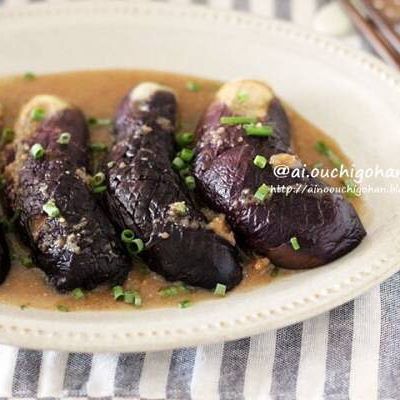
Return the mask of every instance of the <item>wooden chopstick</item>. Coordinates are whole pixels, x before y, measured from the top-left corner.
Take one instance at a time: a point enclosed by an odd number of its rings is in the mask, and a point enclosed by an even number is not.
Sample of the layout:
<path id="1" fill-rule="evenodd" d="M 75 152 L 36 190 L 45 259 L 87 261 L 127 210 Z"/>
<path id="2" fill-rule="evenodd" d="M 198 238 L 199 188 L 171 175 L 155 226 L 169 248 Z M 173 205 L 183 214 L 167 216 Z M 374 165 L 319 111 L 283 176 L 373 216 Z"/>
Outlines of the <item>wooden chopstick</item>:
<path id="1" fill-rule="evenodd" d="M 390 43 L 393 48 L 400 54 L 400 37 L 394 28 L 394 25 L 387 20 L 373 5 L 370 0 L 358 0 L 361 4 L 367 15 L 374 24 L 378 27 L 380 31 L 387 39 Z"/>
<path id="2" fill-rule="evenodd" d="M 395 67 L 400 68 L 400 54 L 392 46 L 385 36 L 379 32 L 376 25 L 370 20 L 364 17 L 364 16 L 353 4 L 350 0 L 340 0 L 341 5 L 356 27 L 360 31 L 373 47 L 378 54 L 388 63 Z"/>

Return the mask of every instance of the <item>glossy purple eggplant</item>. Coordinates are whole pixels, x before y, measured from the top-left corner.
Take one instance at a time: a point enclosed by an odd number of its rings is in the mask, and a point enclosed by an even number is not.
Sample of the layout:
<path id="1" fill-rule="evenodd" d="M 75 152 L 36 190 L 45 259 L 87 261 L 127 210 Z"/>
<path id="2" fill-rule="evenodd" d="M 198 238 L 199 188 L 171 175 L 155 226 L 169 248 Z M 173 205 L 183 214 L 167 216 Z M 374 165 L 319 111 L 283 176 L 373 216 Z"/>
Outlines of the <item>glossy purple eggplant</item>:
<path id="1" fill-rule="evenodd" d="M 327 185 L 311 177 L 290 146 L 290 123 L 282 104 L 267 85 L 256 81 L 235 81 L 226 84 L 219 90 L 214 101 L 208 108 L 197 129 L 198 141 L 194 168 L 199 190 L 209 206 L 224 214 L 242 244 L 260 254 L 269 257 L 275 265 L 289 269 L 311 268 L 327 263 L 349 252 L 357 246 L 366 234 L 365 230 L 353 206 L 340 193 L 329 193 Z M 267 160 L 265 167 L 261 168 L 253 163 L 257 154 Z M 285 170 L 284 176 L 279 176 Z"/>
<path id="2" fill-rule="evenodd" d="M 31 247 L 36 263 L 47 275 L 51 283 L 60 291 L 67 291 L 77 288 L 90 290 L 103 283 L 113 284 L 121 284 L 127 276 L 131 263 L 119 241 L 119 235 L 98 203 L 88 184 L 89 178 L 86 172 L 89 160 L 88 147 L 89 136 L 85 118 L 80 110 L 53 96 L 42 95 L 35 97 L 25 105 L 21 111 L 16 125 L 15 160 L 6 167 L 7 194 L 10 206 L 14 211 L 19 213 L 19 224 L 27 242 Z M 62 133 L 64 140 L 60 140 Z"/>
<path id="3" fill-rule="evenodd" d="M 176 128 L 177 110 L 176 97 L 170 88 L 151 83 L 142 83 L 131 91 L 122 101 L 115 119 L 115 126 L 117 141 L 110 154 L 108 166 L 108 183 L 107 204 L 111 214 L 121 229 L 130 229 L 145 242 L 145 250 L 142 255 L 149 267 L 171 281 L 181 281 L 190 285 L 213 289 L 219 283 L 231 289 L 240 282 L 242 275 L 236 248 L 227 241 L 208 228 L 204 216 L 196 210 L 177 173 L 172 169 L 171 162 L 175 154 L 173 134 Z"/>

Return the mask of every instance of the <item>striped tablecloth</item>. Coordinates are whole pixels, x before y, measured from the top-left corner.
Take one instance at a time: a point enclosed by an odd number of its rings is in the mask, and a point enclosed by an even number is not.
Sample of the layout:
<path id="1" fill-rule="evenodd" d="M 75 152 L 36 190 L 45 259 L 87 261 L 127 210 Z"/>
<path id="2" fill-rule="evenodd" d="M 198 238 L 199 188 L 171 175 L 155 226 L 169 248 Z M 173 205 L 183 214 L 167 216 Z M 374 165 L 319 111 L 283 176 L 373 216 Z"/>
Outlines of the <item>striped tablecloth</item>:
<path id="1" fill-rule="evenodd" d="M 400 400 L 400 314 L 398 302 L 400 298 L 400 272 L 366 294 L 330 312 L 296 325 L 237 341 L 154 353 L 108 354 L 85 354 L 33 351 L 0 345 L 0 398 L 75 398 L 79 397 L 102 398 L 118 397 L 135 399 L 202 400 L 318 400 L 322 399 L 331 400 Z M 229 8 L 292 20 L 299 24 L 310 26 L 316 11 L 328 0 L 192 0 L 196 3 L 219 8 Z M 0 0 L 0 6 L 7 7 L 22 5 L 29 0 Z M 347 39 L 351 44 L 367 48 L 359 37 L 354 36 Z M 183 4 L 191 0 L 176 0 Z M 62 0 L 47 0 L 55 3 Z"/>

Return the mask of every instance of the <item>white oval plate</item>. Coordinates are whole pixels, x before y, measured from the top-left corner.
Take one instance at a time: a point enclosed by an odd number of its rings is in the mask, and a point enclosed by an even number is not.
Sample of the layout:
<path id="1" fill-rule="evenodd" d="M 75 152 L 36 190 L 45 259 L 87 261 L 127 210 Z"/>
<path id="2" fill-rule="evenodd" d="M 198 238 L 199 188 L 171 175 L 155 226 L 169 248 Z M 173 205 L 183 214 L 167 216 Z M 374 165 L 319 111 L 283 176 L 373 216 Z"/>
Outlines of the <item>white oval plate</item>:
<path id="1" fill-rule="evenodd" d="M 285 100 L 335 138 L 359 167 L 375 166 L 399 168 L 400 127 L 400 76 L 368 55 L 344 47 L 338 43 L 283 23 L 237 13 L 219 12 L 204 8 L 113 1 L 105 3 L 97 1 L 92 3 L 78 3 L 59 6 L 36 6 L 0 12 L 0 74 L 21 73 L 26 71 L 47 72 L 95 68 L 145 68 L 186 73 L 224 80 L 242 76 L 266 79 Z M 0 306 L 0 342 L 32 348 L 45 348 L 80 351 L 132 351 L 157 350 L 238 338 L 287 325 L 316 315 L 350 300 L 397 271 L 400 265 L 399 194 L 367 194 L 365 198 L 373 214 L 366 224 L 368 236 L 358 248 L 350 254 L 322 268 L 299 273 L 246 293 L 233 293 L 225 298 L 205 301 L 185 310 L 171 308 L 136 312 L 103 312 L 63 313 L 29 310 L 23 312 L 6 305 Z M 367 181 L 378 187 L 383 181 L 381 177 Z"/>

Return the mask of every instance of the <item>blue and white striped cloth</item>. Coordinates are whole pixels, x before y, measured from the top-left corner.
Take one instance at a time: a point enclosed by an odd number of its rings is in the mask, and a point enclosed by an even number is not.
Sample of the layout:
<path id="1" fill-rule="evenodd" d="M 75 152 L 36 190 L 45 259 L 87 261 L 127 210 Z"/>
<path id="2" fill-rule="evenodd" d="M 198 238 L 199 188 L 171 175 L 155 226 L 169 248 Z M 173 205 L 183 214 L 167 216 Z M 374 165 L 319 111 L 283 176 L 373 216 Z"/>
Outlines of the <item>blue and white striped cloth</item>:
<path id="1" fill-rule="evenodd" d="M 0 399 L 15 398 L 111 398 L 187 400 L 346 400 L 400 400 L 400 272 L 368 293 L 330 312 L 298 324 L 237 341 L 154 353 L 110 354 L 86 354 L 32 351 L 0 345 Z M 292 20 L 298 24 L 310 26 L 316 11 L 330 0 L 192 0 L 194 3 L 225 9 L 231 8 Z M 0 0 L 0 5 L 6 7 L 21 5 L 29 0 Z M 346 38 L 352 44 L 367 48 L 359 37 Z M 190 0 L 174 0 L 182 4 L 190 2 Z M 47 0 L 56 3 L 62 0 Z"/>

